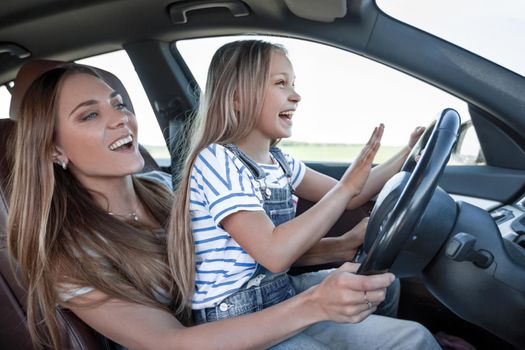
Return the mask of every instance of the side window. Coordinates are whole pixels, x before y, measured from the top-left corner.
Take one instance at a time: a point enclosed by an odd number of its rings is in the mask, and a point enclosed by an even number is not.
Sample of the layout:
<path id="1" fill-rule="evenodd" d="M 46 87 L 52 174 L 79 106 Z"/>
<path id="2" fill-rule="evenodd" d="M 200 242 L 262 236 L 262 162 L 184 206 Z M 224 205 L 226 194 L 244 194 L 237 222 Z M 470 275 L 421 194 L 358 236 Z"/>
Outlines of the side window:
<path id="1" fill-rule="evenodd" d="M 456 109 L 464 122 L 470 120 L 466 103 L 443 91 L 417 79 L 373 61 L 343 50 L 324 45 L 301 40 L 287 38 L 250 36 L 251 37 L 228 37 L 199 39 L 180 41 L 175 44 L 202 89 L 205 85 L 206 75 L 213 53 L 222 45 L 233 40 L 250 39 L 260 39 L 281 44 L 286 48 L 296 75 L 295 88 L 302 98 L 293 120 L 293 136 L 280 142 L 280 146 L 283 150 L 304 161 L 341 162 L 351 162 L 367 141 L 374 127 L 382 122 L 386 127 L 381 148 L 374 161 L 383 162 L 407 144 L 411 132 L 418 126 L 427 126 L 444 109 L 448 107 Z M 474 131 L 469 142 L 478 143 L 477 138 Z M 471 162 L 468 157 L 462 161 Z"/>
<path id="2" fill-rule="evenodd" d="M 485 160 L 474 128 L 470 120 L 463 123 L 460 134 L 456 145 L 455 150 L 452 155 L 450 162 L 453 164 L 485 164 Z"/>
<path id="3" fill-rule="evenodd" d="M 161 166 L 170 166 L 170 155 L 154 113 L 143 87 L 128 56 L 124 50 L 114 52 L 92 57 L 76 61 L 77 63 L 89 65 L 106 70 L 116 75 L 122 82 L 131 98 L 137 119 L 139 128 L 139 141 L 151 154 Z"/>
<path id="4" fill-rule="evenodd" d="M 1 87 L 0 85 L 0 118 L 9 118 L 9 110 L 11 95 L 6 86 L 2 85 Z"/>

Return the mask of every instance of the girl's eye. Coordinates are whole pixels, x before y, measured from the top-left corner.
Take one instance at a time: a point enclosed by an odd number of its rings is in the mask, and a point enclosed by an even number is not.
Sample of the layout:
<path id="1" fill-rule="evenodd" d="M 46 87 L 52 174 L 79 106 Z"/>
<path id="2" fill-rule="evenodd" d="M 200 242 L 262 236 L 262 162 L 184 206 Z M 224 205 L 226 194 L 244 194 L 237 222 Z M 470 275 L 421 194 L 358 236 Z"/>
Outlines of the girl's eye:
<path id="1" fill-rule="evenodd" d="M 286 84 L 287 83 L 283 80 L 280 80 L 276 82 L 276 85 L 284 87 Z"/>
<path id="2" fill-rule="evenodd" d="M 98 115 L 96 112 L 92 112 L 88 114 L 83 116 L 81 119 L 82 121 L 86 121 L 95 119 Z"/>

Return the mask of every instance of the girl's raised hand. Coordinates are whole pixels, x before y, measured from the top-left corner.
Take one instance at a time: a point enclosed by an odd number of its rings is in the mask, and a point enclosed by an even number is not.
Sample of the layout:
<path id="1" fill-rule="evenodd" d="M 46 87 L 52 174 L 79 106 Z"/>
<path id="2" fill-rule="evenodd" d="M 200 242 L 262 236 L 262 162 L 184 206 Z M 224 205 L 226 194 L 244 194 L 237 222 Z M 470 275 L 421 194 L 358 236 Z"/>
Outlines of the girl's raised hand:
<path id="1" fill-rule="evenodd" d="M 326 277 L 322 283 L 312 288 L 312 292 L 315 299 L 314 303 L 319 309 L 322 319 L 340 322 L 359 323 L 376 310 L 378 304 L 384 300 L 386 293 L 386 288 L 391 284 L 394 279 L 394 275 L 390 273 L 366 276 L 364 275 L 355 275 L 359 264 L 351 263 L 346 263 Z"/>
<path id="2" fill-rule="evenodd" d="M 377 128 L 376 126 L 368 142 L 351 165 L 347 170 L 341 179 L 340 183 L 344 186 L 348 187 L 353 193 L 355 195 L 360 193 L 370 173 L 370 172 L 374 158 L 379 148 L 384 129 L 384 125 L 381 123 Z"/>

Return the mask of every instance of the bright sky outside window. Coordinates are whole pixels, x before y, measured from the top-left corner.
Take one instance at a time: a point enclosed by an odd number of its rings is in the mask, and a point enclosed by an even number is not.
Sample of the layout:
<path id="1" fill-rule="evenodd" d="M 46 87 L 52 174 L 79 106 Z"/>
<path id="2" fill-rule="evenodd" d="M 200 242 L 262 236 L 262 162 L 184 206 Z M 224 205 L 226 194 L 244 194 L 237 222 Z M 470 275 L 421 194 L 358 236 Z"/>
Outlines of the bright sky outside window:
<path id="1" fill-rule="evenodd" d="M 448 41 L 486 58 L 525 77 L 525 0 L 501 0 L 497 1 L 489 0 L 428 0 L 424 1 L 412 0 L 377 0 L 378 6 L 389 15 L 397 19 Z"/>

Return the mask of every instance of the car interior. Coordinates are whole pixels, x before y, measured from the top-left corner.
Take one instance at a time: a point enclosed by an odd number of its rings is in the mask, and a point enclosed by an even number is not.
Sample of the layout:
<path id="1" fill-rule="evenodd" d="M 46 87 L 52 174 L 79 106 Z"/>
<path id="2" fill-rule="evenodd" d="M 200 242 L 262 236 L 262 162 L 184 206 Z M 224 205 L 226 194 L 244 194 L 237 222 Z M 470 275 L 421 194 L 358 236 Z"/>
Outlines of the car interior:
<path id="1" fill-rule="evenodd" d="M 200 89 L 197 80 L 176 44 L 180 40 L 246 35 L 266 35 L 301 39 L 341 49 L 393 68 L 456 96 L 467 103 L 471 121 L 461 123 L 457 112 L 446 106 L 412 153 L 399 174 L 392 178 L 374 201 L 354 210 L 346 211 L 327 235 L 336 237 L 354 226 L 364 217 L 371 216 L 363 249 L 362 274 L 391 270 L 401 277 L 402 290 L 398 317 L 419 321 L 434 333 L 441 332 L 458 336 L 478 349 L 525 349 L 525 150 L 525 77 L 487 59 L 388 15 L 372 0 L 168 0 L 104 1 L 28 0 L 23 2 L 8 1 L 0 9 L 0 83 L 10 94 L 10 111 L 0 123 L 0 349 L 33 349 L 25 321 L 25 290 L 5 245 L 6 223 L 9 204 L 5 196 L 13 153 L 13 135 L 22 92 L 39 74 L 65 63 L 118 50 L 125 50 L 144 88 L 170 154 L 169 164 L 159 162 L 142 146 L 141 151 L 146 161 L 146 168 L 171 172 L 175 178 L 183 161 L 180 151 L 183 128 L 197 106 Z M 85 324 L 68 310 L 57 308 L 62 327 L 64 347 L 70 349 L 114 349 L 114 344 Z M 446 165 L 452 155 L 457 154 L 468 130 L 476 131 L 484 164 Z M 348 163 L 307 161 L 308 167 L 340 179 Z M 98 74 L 132 106 L 128 93 L 119 79 L 113 73 L 94 67 Z M 291 270 L 296 273 L 337 266 L 331 264 Z M 314 203 L 299 199 L 298 214 L 306 210 Z"/>

